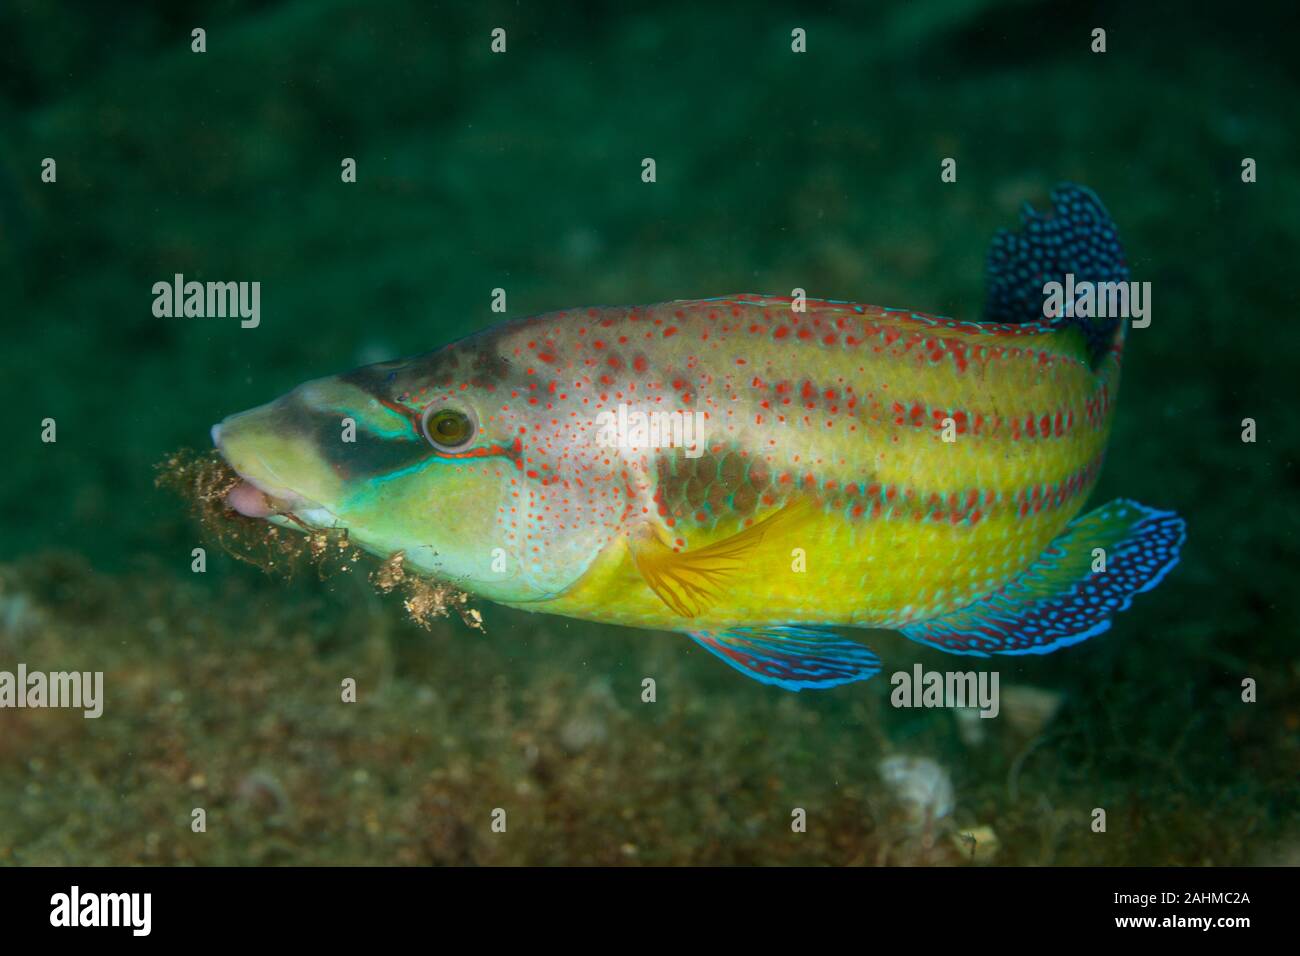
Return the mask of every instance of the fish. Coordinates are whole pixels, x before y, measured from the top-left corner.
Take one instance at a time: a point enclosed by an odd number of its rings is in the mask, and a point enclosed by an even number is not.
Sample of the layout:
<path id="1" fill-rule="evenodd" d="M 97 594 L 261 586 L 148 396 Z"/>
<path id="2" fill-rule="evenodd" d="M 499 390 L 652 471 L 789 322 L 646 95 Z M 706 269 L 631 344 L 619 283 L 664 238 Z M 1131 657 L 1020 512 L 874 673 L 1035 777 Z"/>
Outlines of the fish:
<path id="1" fill-rule="evenodd" d="M 988 250 L 986 304 L 980 318 L 958 319 L 849 301 L 746 294 L 638 306 L 567 309 L 504 322 L 427 353 L 308 382 L 273 402 L 229 417 L 211 429 L 216 449 L 240 478 L 225 503 L 240 514 L 298 530 L 346 529 L 350 541 L 381 558 L 401 552 L 407 570 L 508 607 L 626 627 L 678 632 L 751 679 L 788 690 L 824 689 L 873 677 L 882 661 L 853 631 L 890 629 L 921 645 L 969 656 L 1047 654 L 1103 633 L 1136 596 L 1155 587 L 1177 563 L 1187 533 L 1182 517 L 1122 497 L 1080 514 L 1100 475 L 1113 420 L 1128 323 L 1122 316 L 1090 317 L 1085 309 L 1044 310 L 1046 282 L 1123 283 L 1130 274 L 1116 225 L 1092 190 L 1065 182 L 1052 191 L 1049 212 L 1025 204 L 1019 231 L 999 230 Z"/>

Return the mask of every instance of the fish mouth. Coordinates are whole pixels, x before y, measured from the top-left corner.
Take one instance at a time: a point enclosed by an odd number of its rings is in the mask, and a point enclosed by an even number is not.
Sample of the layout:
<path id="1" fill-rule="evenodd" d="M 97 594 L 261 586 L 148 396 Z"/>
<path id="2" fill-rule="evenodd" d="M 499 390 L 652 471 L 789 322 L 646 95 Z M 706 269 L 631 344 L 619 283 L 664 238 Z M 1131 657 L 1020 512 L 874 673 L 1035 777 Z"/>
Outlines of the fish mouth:
<path id="1" fill-rule="evenodd" d="M 221 442 L 221 424 L 212 426 L 211 434 L 214 446 L 232 470 L 239 476 L 240 480 L 226 495 L 224 500 L 227 507 L 244 516 L 252 518 L 268 518 L 291 515 L 304 511 L 318 511 L 322 509 L 321 505 L 277 484 L 274 479 L 274 472 L 258 457 L 259 475 L 256 479 L 234 462 Z"/>
<path id="2" fill-rule="evenodd" d="M 271 494 L 241 474 L 241 481 L 226 494 L 225 505 L 243 516 L 254 518 L 265 518 L 280 514 L 292 513 L 298 506 L 291 500 Z"/>

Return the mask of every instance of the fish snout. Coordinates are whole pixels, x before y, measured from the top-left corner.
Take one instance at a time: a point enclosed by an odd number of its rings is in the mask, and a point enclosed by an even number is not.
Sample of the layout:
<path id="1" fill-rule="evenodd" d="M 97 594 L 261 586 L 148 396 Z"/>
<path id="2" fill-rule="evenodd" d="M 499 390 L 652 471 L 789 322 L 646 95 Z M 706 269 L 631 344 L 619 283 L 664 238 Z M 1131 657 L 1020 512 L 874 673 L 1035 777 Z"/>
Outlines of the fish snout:
<path id="1" fill-rule="evenodd" d="M 285 429 L 274 403 L 234 415 L 212 426 L 210 432 L 214 446 L 226 462 L 242 479 L 226 496 L 226 504 L 233 510 L 248 517 L 262 518 L 320 508 L 317 497 L 323 489 L 320 477 L 319 459 L 306 442 Z"/>

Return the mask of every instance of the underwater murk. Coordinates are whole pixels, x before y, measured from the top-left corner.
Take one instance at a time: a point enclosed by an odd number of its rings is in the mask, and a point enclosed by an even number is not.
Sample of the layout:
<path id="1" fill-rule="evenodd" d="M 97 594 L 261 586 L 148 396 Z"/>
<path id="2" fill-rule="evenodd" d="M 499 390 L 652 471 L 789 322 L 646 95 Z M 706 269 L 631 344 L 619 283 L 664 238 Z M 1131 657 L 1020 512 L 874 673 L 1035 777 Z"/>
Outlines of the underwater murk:
<path id="1" fill-rule="evenodd" d="M 0 277 L 11 294 L 0 374 L 9 462 L 0 484 L 0 863 L 17 864 L 1185 865 L 1299 863 L 1300 682 L 1289 588 L 1300 562 L 1299 436 L 1286 363 L 1300 348 L 1290 276 L 1296 251 L 1295 79 L 1277 31 L 1115 7 L 1096 24 L 1056 6 L 986 0 L 796 14 L 761 4 L 740 21 L 687 4 L 638 15 L 587 10 L 588 28 L 559 31 L 546 12 L 494 3 L 477 12 L 395 4 L 377 19 L 362 4 L 230 3 L 221 11 L 80 13 L 81 30 L 55 30 L 29 5 L 0 12 L 16 54 L 0 73 Z"/>

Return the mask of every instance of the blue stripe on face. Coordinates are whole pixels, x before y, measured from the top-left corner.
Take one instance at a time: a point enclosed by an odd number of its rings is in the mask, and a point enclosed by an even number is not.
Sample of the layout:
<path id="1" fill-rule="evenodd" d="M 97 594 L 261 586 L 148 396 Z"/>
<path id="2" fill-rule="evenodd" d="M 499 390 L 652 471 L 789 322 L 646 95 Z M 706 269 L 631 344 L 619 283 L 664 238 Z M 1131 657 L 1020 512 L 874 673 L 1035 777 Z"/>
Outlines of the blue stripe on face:
<path id="1" fill-rule="evenodd" d="M 360 480 L 391 473 L 419 462 L 433 454 L 434 450 L 420 432 L 413 416 L 402 415 L 402 410 L 390 408 L 350 386 L 339 387 L 336 379 L 308 384 L 295 393 L 296 400 L 289 405 L 287 425 L 309 435 L 324 461 L 343 480 Z M 346 429 L 345 418 L 355 422 L 355 429 Z"/>
<path id="2" fill-rule="evenodd" d="M 345 405 L 339 405 L 324 411 L 333 411 L 341 421 L 343 417 L 350 417 L 356 420 L 359 432 L 362 428 L 372 436 L 386 440 L 410 439 L 414 437 L 411 419 L 383 405 L 376 403 L 374 407 L 361 409 Z"/>
<path id="3" fill-rule="evenodd" d="M 370 484 L 377 485 L 404 478 L 420 473 L 430 465 L 444 460 L 434 454 L 424 459 L 408 466 L 382 475 L 376 475 L 370 479 Z"/>

